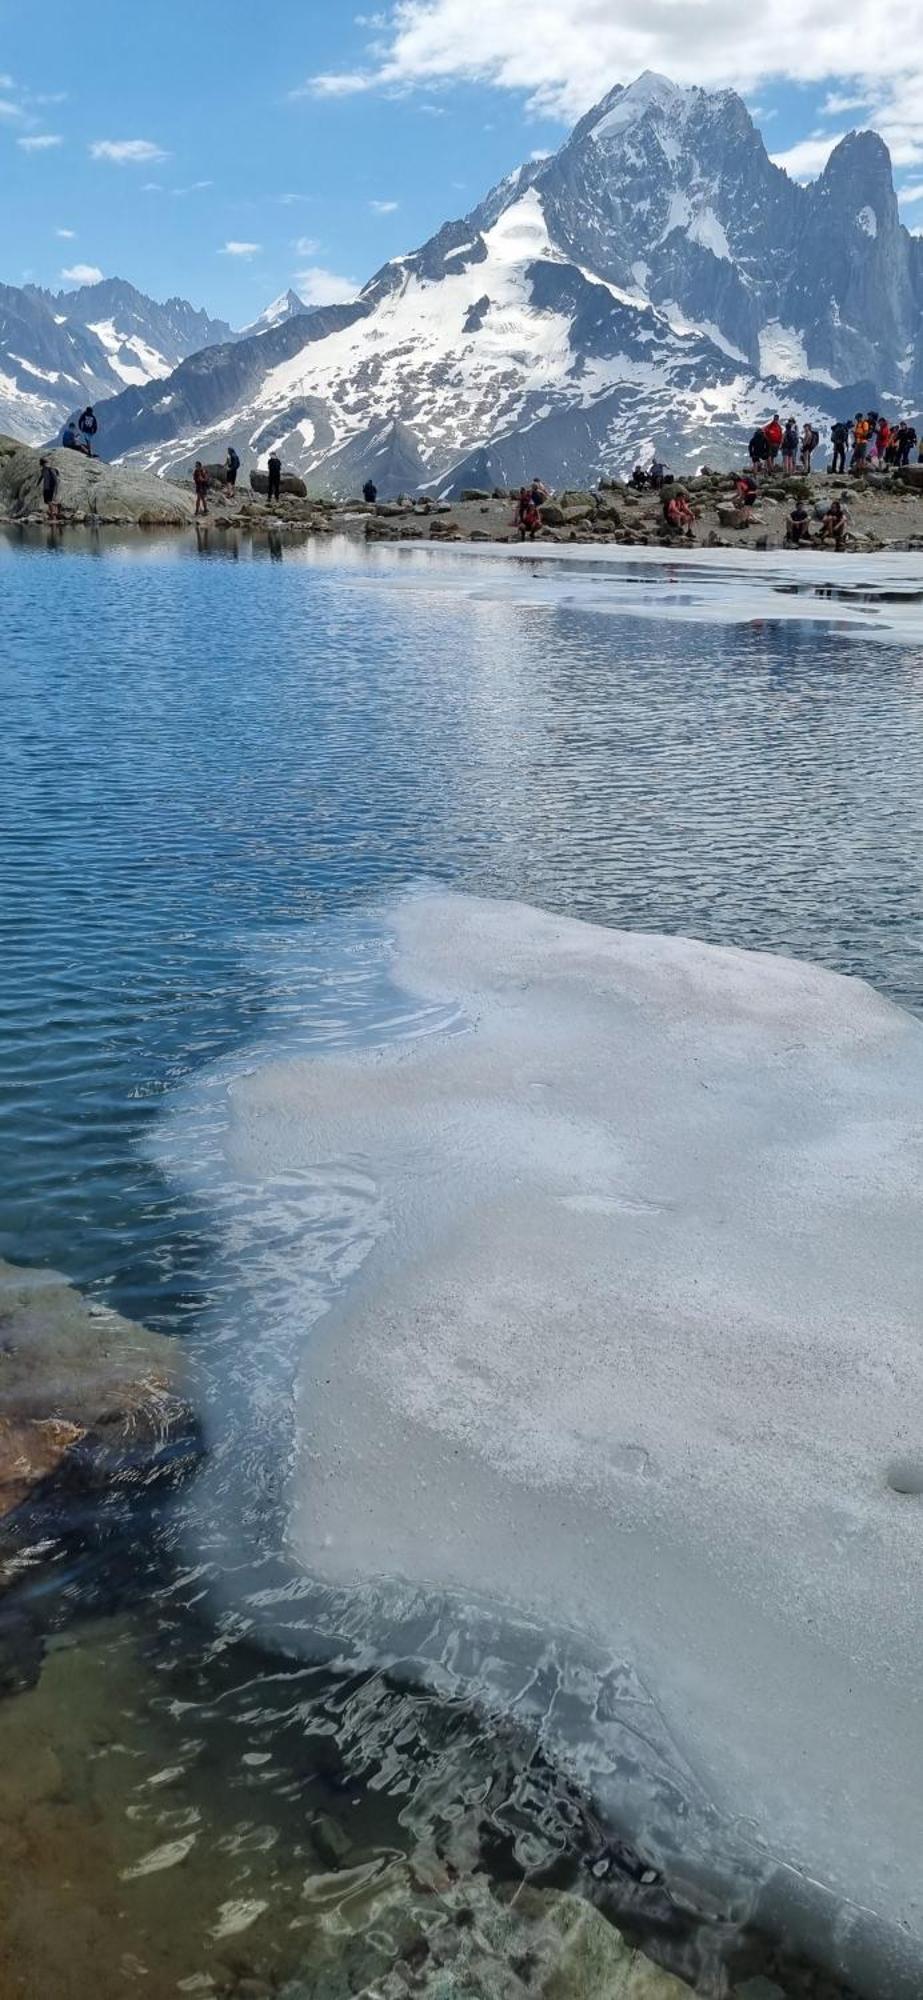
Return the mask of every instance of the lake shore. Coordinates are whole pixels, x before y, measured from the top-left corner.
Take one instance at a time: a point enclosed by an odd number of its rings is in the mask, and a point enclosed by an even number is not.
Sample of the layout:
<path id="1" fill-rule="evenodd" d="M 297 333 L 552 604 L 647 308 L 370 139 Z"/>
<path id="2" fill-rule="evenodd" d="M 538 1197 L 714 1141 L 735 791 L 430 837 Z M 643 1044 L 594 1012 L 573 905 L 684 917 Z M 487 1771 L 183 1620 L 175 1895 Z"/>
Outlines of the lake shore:
<path id="1" fill-rule="evenodd" d="M 42 453 L 13 439 L 0 437 L 0 523 L 10 526 L 54 525 L 64 531 L 91 526 L 169 528 L 217 538 L 234 530 L 282 537 L 343 535 L 371 542 L 423 542 L 521 545 L 513 493 L 470 489 L 457 499 L 443 500 L 431 495 L 365 502 L 361 499 L 336 500 L 289 491 L 270 504 L 262 494 L 242 486 L 229 499 L 219 487 L 209 491 L 207 516 L 196 516 L 192 481 L 163 479 L 136 466 L 115 465 L 58 447 Z M 778 550 L 785 546 L 791 509 L 802 499 L 809 513 L 811 546 L 818 546 L 821 517 L 834 498 L 842 499 L 849 513 L 848 549 L 855 553 L 923 550 L 923 467 L 909 467 L 905 473 L 873 472 L 860 479 L 818 473 L 808 478 L 768 477 L 762 481 L 756 505 L 747 517 L 735 509 L 735 473 L 706 472 L 674 483 L 689 496 L 695 517 L 694 546 L 742 551 Z M 575 545 L 680 548 L 688 546 L 664 528 L 661 495 L 613 480 L 593 489 L 565 491 L 548 500 L 533 546 Z M 52 521 L 41 495 L 41 467 L 43 458 L 58 472 L 56 518 Z"/>

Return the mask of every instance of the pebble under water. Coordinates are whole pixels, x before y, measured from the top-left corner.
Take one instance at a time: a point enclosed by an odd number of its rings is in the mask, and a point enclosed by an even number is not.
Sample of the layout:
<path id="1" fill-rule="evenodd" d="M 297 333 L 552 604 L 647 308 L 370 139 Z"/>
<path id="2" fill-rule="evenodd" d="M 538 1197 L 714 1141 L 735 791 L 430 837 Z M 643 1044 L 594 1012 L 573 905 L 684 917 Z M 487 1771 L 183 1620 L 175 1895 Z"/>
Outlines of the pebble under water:
<path id="1" fill-rule="evenodd" d="M 785 952 L 864 978 L 904 1007 L 923 1012 L 923 618 L 878 644 L 875 562 L 851 565 L 852 623 L 761 587 L 758 620 L 722 606 L 720 576 L 704 592 L 675 564 L 552 565 L 232 544 L 197 554 L 166 538 L 41 539 L 0 542 L 4 602 L 0 921 L 0 1256 L 64 1271 L 91 1296 L 184 1340 L 198 1367 L 209 1460 L 200 1479 L 144 1508 L 100 1507 L 76 1518 L 0 1609 L 0 1988 L 5 2000 L 122 2000 L 125 1994 L 378 1994 L 395 1963 L 442 1993 L 533 1994 L 567 1958 L 550 1913 L 579 1891 L 698 1989 L 839 1994 L 847 1987 L 779 1941 L 748 1937 L 731 1909 L 690 1910 L 536 1754 L 527 1732 L 487 1723 L 454 1692 L 422 1688 L 361 1659 L 348 1674 L 262 1652 L 214 1582 L 244 1568 L 251 1590 L 281 1577 L 280 1493 L 297 1353 L 376 1226 L 374 1191 L 353 1159 L 315 1185 L 274 1185 L 258 1241 L 234 1210 L 240 1191 L 217 1184 L 203 1075 L 216 1084 L 259 1054 L 368 1048 L 453 1026 L 452 1010 L 414 1007 L 391 987 L 376 905 L 422 878 L 609 924 Z M 585 1959 L 559 1992 L 599 2000 Z M 295 1267 L 304 1271 L 300 1314 L 277 1310 Z M 241 1343 L 241 1287 L 266 1337 Z M 916 1466 L 886 1474 L 914 1506 Z"/>

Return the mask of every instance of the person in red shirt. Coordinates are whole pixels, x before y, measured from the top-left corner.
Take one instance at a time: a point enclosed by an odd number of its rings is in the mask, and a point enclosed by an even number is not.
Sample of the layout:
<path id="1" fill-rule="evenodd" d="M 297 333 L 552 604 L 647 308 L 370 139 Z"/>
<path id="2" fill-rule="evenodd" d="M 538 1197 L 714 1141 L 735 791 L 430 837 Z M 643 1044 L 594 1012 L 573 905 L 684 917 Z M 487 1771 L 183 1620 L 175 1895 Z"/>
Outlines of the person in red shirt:
<path id="1" fill-rule="evenodd" d="M 769 446 L 769 454 L 770 466 L 774 467 L 783 439 L 783 431 L 779 416 L 776 412 L 764 428 L 764 435 Z"/>
<path id="2" fill-rule="evenodd" d="M 694 539 L 695 518 L 686 496 L 681 490 L 669 496 L 664 503 L 664 523 L 669 532 L 685 539 Z"/>

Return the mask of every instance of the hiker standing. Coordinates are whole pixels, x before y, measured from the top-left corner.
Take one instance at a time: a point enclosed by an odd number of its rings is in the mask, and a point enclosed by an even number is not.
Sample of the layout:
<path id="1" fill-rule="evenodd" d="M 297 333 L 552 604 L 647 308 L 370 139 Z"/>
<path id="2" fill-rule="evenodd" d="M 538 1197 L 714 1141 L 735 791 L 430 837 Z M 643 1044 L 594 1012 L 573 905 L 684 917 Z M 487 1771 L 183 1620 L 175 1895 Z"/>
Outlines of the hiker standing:
<path id="1" fill-rule="evenodd" d="M 802 429 L 800 459 L 802 471 L 807 475 L 811 475 L 813 454 L 820 442 L 819 431 L 807 421 Z"/>
<path id="2" fill-rule="evenodd" d="M 46 508 L 47 517 L 50 524 L 60 521 L 60 506 L 57 499 L 60 480 L 58 470 L 43 457 L 40 462 L 42 498 Z"/>
<path id="3" fill-rule="evenodd" d="M 768 456 L 770 470 L 775 470 L 775 462 L 783 442 L 783 430 L 779 416 L 776 412 L 768 424 L 764 426 L 764 434 L 769 450 Z"/>
<path id="4" fill-rule="evenodd" d="M 269 456 L 267 464 L 268 485 L 267 490 L 267 505 L 280 501 L 281 491 L 282 464 L 278 455 L 274 453 Z"/>
<path id="5" fill-rule="evenodd" d="M 797 424 L 794 418 L 790 417 L 785 424 L 782 442 L 783 473 L 788 476 L 793 476 L 796 469 L 796 463 L 799 446 L 799 436 Z"/>
<path id="6" fill-rule="evenodd" d="M 195 516 L 208 515 L 208 507 L 207 500 L 209 481 L 208 473 L 201 461 L 196 461 L 193 474 L 193 481 L 196 495 Z"/>
<path id="7" fill-rule="evenodd" d="M 365 483 L 363 487 L 363 498 L 367 505 L 374 505 L 377 500 L 377 488 L 373 480 L 370 477 Z"/>
<path id="8" fill-rule="evenodd" d="M 831 436 L 833 451 L 831 470 L 832 474 L 845 474 L 846 468 L 846 456 L 849 439 L 849 423 L 839 419 L 832 427 Z"/>
<path id="9" fill-rule="evenodd" d="M 78 418 L 78 428 L 86 443 L 86 448 L 89 455 L 93 456 L 93 440 L 96 436 L 98 431 L 98 423 L 92 406 L 88 406 Z"/>
<path id="10" fill-rule="evenodd" d="M 227 450 L 225 465 L 225 498 L 233 499 L 236 487 L 237 475 L 240 465 L 240 459 L 235 447 L 231 445 Z"/>
<path id="11" fill-rule="evenodd" d="M 870 422 L 861 412 L 856 415 L 853 430 L 853 449 L 850 469 L 854 472 L 864 468 L 866 462 L 870 432 Z"/>

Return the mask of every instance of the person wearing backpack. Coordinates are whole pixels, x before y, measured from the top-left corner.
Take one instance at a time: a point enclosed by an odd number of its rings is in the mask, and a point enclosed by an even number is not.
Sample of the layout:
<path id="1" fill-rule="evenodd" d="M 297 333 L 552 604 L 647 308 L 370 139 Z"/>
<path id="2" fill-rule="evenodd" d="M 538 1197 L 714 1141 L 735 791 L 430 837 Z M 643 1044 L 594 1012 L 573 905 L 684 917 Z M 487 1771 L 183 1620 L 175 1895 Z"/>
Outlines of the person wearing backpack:
<path id="1" fill-rule="evenodd" d="M 769 449 L 768 454 L 770 471 L 775 468 L 775 462 L 783 441 L 783 429 L 777 412 L 764 428 L 764 435 Z"/>
<path id="2" fill-rule="evenodd" d="M 196 496 L 195 515 L 208 515 L 208 506 L 207 499 L 209 483 L 208 473 L 201 461 L 196 461 L 193 473 L 193 482 Z"/>
<path id="3" fill-rule="evenodd" d="M 277 453 L 273 452 L 269 457 L 267 464 L 267 507 L 279 501 L 281 497 L 282 462 Z"/>
<path id="4" fill-rule="evenodd" d="M 752 436 L 750 440 L 748 450 L 751 463 L 754 473 L 758 474 L 768 462 L 769 456 L 769 445 L 763 429 L 758 429 Z"/>
<path id="5" fill-rule="evenodd" d="M 88 406 L 79 417 L 78 428 L 85 441 L 88 454 L 92 456 L 93 447 L 92 442 L 98 431 L 98 421 L 92 406 Z"/>
<path id="6" fill-rule="evenodd" d="M 851 470 L 855 472 L 865 468 L 870 432 L 870 422 L 861 412 L 856 415 L 853 430 L 853 450 L 851 462 Z"/>
<path id="7" fill-rule="evenodd" d="M 831 469 L 832 474 L 845 474 L 846 468 L 846 456 L 849 438 L 849 426 L 847 422 L 840 420 L 834 423 L 831 433 L 831 439 L 833 450 Z"/>
<path id="8" fill-rule="evenodd" d="M 812 468 L 812 457 L 820 442 L 819 431 L 807 421 L 803 427 L 801 438 L 801 447 L 800 458 L 801 468 L 805 475 L 810 475 Z"/>
<path id="9" fill-rule="evenodd" d="M 790 417 L 785 424 L 782 441 L 783 474 L 787 476 L 793 476 L 796 469 L 796 462 L 799 445 L 799 435 L 796 420 Z"/>
<path id="10" fill-rule="evenodd" d="M 235 493 L 237 476 L 241 461 L 235 447 L 230 445 L 226 454 L 225 471 L 225 497 L 229 499 L 233 498 Z"/>
<path id="11" fill-rule="evenodd" d="M 910 463 L 913 451 L 918 441 L 916 428 L 910 423 L 906 422 L 903 427 L 903 434 L 900 444 L 899 458 L 898 462 L 901 467 L 907 467 Z"/>

